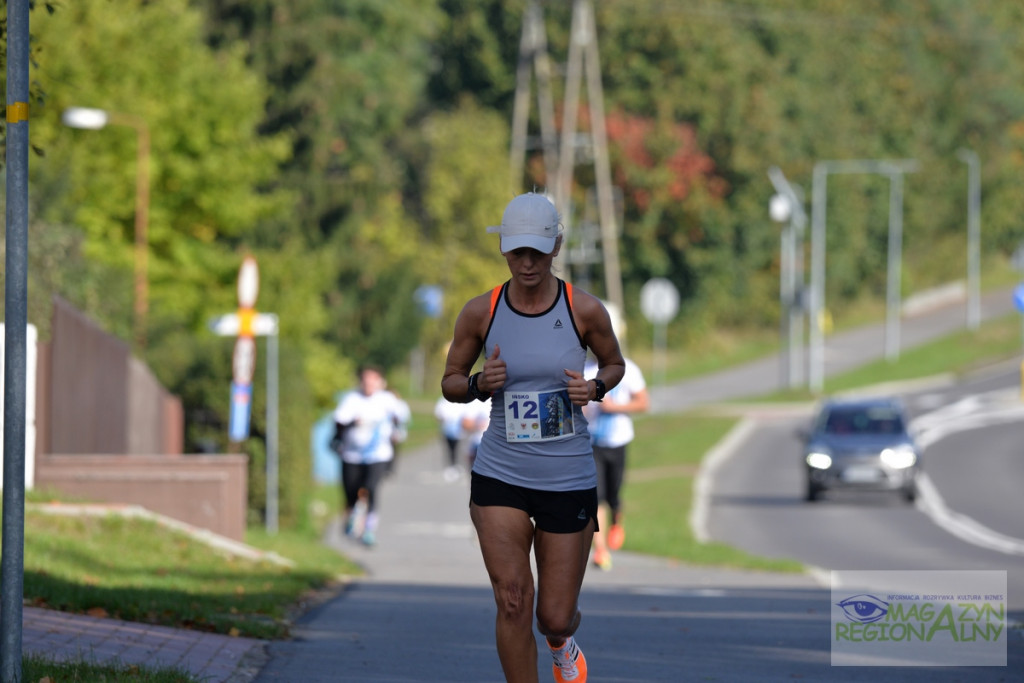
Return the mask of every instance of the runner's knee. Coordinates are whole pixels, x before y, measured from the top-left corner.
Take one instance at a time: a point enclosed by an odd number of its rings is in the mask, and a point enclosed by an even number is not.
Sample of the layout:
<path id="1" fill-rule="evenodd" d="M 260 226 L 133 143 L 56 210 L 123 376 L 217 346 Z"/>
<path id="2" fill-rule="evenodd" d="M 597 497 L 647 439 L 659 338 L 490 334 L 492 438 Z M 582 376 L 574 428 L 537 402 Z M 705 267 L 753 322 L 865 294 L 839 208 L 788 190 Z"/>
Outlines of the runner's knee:
<path id="1" fill-rule="evenodd" d="M 534 590 L 532 584 L 524 585 L 518 582 L 507 582 L 495 585 L 495 596 L 500 615 L 506 620 L 515 621 L 525 618 L 529 621 L 532 616 L 534 597 Z"/>
<path id="2" fill-rule="evenodd" d="M 567 637 L 572 635 L 578 627 L 581 619 L 581 614 L 577 608 L 571 611 L 545 609 L 538 605 L 537 614 L 537 620 L 538 630 L 544 635 L 550 637 Z"/>

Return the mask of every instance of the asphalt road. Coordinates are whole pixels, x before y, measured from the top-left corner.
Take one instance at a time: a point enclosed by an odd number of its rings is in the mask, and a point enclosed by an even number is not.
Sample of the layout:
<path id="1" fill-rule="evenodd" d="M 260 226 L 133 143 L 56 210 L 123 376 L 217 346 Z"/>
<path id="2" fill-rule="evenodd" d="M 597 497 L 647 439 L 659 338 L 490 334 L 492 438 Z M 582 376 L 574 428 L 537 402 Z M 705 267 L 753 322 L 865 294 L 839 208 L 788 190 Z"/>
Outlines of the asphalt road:
<path id="1" fill-rule="evenodd" d="M 995 532 L 1024 539 L 1024 429 L 1019 422 L 992 425 L 955 433 L 932 445 L 928 451 L 927 473 L 949 507 L 977 521 Z"/>
<path id="2" fill-rule="evenodd" d="M 293 640 L 268 644 L 266 663 L 254 680 L 261 683 L 460 681 L 486 682 L 503 680 L 494 645 L 495 604 L 467 518 L 468 485 L 465 481 L 445 482 L 440 447 L 410 454 L 382 489 L 380 543 L 373 549 L 363 548 L 331 528 L 325 541 L 366 567 L 368 577 L 352 583 L 341 596 L 315 608 L 296 624 Z M 592 681 L 628 683 L 703 681 L 790 683 L 794 680 L 948 682 L 1013 680 L 1012 671 L 1024 671 L 1024 642 L 1015 634 L 1008 667 L 879 668 L 831 666 L 830 631 L 831 594 L 828 586 L 808 574 L 775 574 L 700 567 L 619 551 L 612 572 L 588 571 L 581 600 L 584 619 L 576 636 L 588 659 Z M 540 651 L 541 681 L 550 680 L 544 651 Z M 686 510 L 675 523 L 686 523 Z"/>
<path id="3" fill-rule="evenodd" d="M 367 577 L 351 584 L 344 593 L 307 613 L 296 626 L 292 641 L 270 643 L 256 682 L 502 681 L 493 636 L 495 607 L 468 519 L 466 481 L 444 482 L 440 447 L 409 454 L 382 488 L 379 546 L 365 550 L 329 528 L 325 541 L 366 567 Z M 706 569 L 620 551 L 611 572 L 588 571 L 581 600 L 584 619 L 576 636 L 590 663 L 591 681 L 628 682 L 672 681 L 787 682 L 796 680 L 944 682 L 1024 680 L 1024 641 L 1019 630 L 1008 633 L 1008 658 L 1006 667 L 832 667 L 830 634 L 831 592 L 820 576 Z M 987 566 L 1004 558 L 951 537 L 915 508 L 896 502 L 830 502 L 810 510 L 803 502 L 792 433 L 797 421 L 792 417 L 765 422 L 741 458 L 727 458 L 716 473 L 711 531 L 734 545 L 767 555 L 799 558 L 821 567 L 907 566 Z M 776 388 L 779 376 L 777 359 L 766 359 L 733 371 L 651 391 L 659 411 L 682 410 L 697 404 L 760 394 Z M 828 338 L 826 374 L 879 357 L 884 347 L 881 325 Z M 963 326 L 961 307 L 903 322 L 905 345 Z M 985 299 L 983 315 L 1001 315 L 1008 311 L 1009 295 L 1000 293 Z M 665 521 L 685 525 L 689 510 L 680 510 L 679 518 Z M 551 675 L 540 651 L 542 680 Z M 903 564 L 887 565 L 897 555 Z"/>
<path id="4" fill-rule="evenodd" d="M 1005 373 L 984 376 L 967 385 L 906 396 L 912 415 L 916 406 L 927 406 L 926 411 L 917 410 L 918 421 L 942 433 L 931 435 L 922 460 L 933 491 L 911 506 L 894 494 L 837 492 L 814 504 L 803 501 L 805 483 L 797 430 L 809 417 L 761 417 L 729 457 L 718 465 L 711 490 L 708 529 L 709 537 L 757 554 L 797 559 L 811 565 L 832 570 L 994 569 L 1007 571 L 1009 609 L 1024 616 L 1024 498 L 1019 494 L 1024 483 L 1021 430 L 1024 412 L 1014 388 L 1005 393 L 1013 377 Z M 961 535 L 960 528 L 933 514 L 936 496 L 968 532 Z M 997 393 L 977 396 L 973 392 L 981 388 Z M 977 533 L 979 527 L 991 533 Z"/>

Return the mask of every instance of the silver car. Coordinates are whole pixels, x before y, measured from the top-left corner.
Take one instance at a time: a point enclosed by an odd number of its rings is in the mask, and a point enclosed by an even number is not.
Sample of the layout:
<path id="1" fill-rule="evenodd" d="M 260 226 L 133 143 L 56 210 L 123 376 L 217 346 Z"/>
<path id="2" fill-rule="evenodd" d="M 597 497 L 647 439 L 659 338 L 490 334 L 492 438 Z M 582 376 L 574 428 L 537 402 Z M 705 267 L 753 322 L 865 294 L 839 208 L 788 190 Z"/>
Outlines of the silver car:
<path id="1" fill-rule="evenodd" d="M 920 451 L 908 429 L 906 415 L 901 402 L 894 398 L 872 398 L 868 399 L 830 399 L 822 405 L 809 430 L 801 434 L 804 439 L 803 462 L 806 473 L 806 500 L 815 502 L 824 491 L 835 489 L 883 490 L 898 492 L 907 502 L 914 502 L 917 493 L 916 478 L 921 466 Z"/>

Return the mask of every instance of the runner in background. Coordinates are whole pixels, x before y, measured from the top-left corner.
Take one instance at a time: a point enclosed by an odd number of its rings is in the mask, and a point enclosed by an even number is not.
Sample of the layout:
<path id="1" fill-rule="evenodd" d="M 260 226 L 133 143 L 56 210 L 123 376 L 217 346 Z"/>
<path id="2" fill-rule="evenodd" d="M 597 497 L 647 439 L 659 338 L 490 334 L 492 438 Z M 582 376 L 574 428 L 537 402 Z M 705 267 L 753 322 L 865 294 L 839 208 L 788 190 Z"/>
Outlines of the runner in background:
<path id="1" fill-rule="evenodd" d="M 344 528 L 347 535 L 357 537 L 367 546 L 375 545 L 379 519 L 377 511 L 377 488 L 387 473 L 395 454 L 395 445 L 404 438 L 405 429 L 410 421 L 410 410 L 407 404 L 387 389 L 382 370 L 372 366 L 365 366 L 358 371 L 359 387 L 344 394 L 333 414 L 336 430 L 334 441 L 340 444 L 341 478 L 344 497 Z"/>
<path id="2" fill-rule="evenodd" d="M 632 415 L 649 410 L 649 394 L 642 372 L 635 362 L 626 357 L 626 369 L 622 381 L 606 395 L 604 401 L 590 403 L 585 409 L 592 440 L 598 479 L 598 529 L 594 534 L 592 558 L 593 563 L 603 570 L 610 570 L 612 566 L 611 551 L 621 549 L 625 539 L 621 499 L 621 491 L 627 464 L 627 447 L 635 435 Z M 615 306 L 606 303 L 616 335 L 620 339 L 625 338 L 625 322 Z M 589 358 L 583 375 L 588 378 L 596 375 L 597 363 Z"/>
<path id="3" fill-rule="evenodd" d="M 444 445 L 445 462 L 443 472 L 444 480 L 451 482 L 457 480 L 461 475 L 461 468 L 458 460 L 459 448 L 465 434 L 464 426 L 464 418 L 468 405 L 450 402 L 442 396 L 435 404 L 434 415 L 439 424 Z"/>
<path id="4" fill-rule="evenodd" d="M 490 421 L 491 402 L 489 399 L 483 402 L 475 401 L 465 405 L 465 410 L 462 421 L 462 426 L 466 436 L 468 469 L 472 470 L 479 446 Z"/>

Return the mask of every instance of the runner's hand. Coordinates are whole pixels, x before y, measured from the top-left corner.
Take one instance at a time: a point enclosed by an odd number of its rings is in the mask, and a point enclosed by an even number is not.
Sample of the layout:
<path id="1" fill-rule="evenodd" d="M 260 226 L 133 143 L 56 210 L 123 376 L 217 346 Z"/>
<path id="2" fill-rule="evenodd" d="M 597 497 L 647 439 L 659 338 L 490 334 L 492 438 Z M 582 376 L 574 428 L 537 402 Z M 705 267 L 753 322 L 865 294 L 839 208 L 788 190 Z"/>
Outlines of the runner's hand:
<path id="1" fill-rule="evenodd" d="M 496 344 L 491 355 L 485 360 L 481 374 L 477 382 L 477 387 L 482 391 L 492 393 L 502 388 L 507 380 L 507 369 L 506 362 L 500 358 L 500 347 Z"/>
<path id="2" fill-rule="evenodd" d="M 568 381 L 568 395 L 570 400 L 574 405 L 581 406 L 586 406 L 590 401 L 590 385 L 589 380 L 584 379 L 582 373 L 565 368 L 564 372 L 570 378 Z"/>

